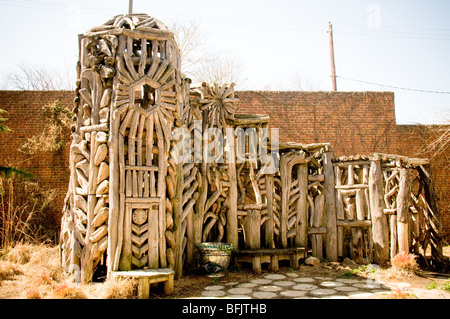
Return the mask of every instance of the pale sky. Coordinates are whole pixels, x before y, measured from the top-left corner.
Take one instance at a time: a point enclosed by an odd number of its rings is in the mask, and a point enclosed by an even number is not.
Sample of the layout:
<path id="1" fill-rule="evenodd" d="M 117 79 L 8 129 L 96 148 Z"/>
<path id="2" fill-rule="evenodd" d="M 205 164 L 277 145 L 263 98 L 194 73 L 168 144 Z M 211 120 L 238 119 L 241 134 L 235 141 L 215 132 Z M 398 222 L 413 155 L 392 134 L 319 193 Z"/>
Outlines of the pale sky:
<path id="1" fill-rule="evenodd" d="M 328 29 L 328 22 L 333 23 L 334 45 L 338 91 L 393 91 L 395 96 L 397 124 L 422 123 L 448 123 L 450 119 L 450 0 L 408 1 L 319 0 L 315 1 L 283 0 L 274 1 L 252 0 L 203 1 L 199 0 L 134 0 L 134 13 L 145 13 L 157 18 L 169 26 L 175 22 L 182 23 L 193 20 L 199 24 L 204 47 L 209 52 L 220 53 L 238 61 L 242 66 L 242 83 L 237 83 L 237 90 L 296 90 L 296 79 L 301 79 L 303 90 L 328 91 L 332 89 Z M 77 34 L 86 32 L 89 28 L 102 24 L 115 15 L 128 13 L 128 0 L 73 1 L 39 0 L 0 0 L 0 18 L 2 58 L 0 62 L 1 81 L 21 64 L 37 65 L 74 73 L 77 59 Z"/>

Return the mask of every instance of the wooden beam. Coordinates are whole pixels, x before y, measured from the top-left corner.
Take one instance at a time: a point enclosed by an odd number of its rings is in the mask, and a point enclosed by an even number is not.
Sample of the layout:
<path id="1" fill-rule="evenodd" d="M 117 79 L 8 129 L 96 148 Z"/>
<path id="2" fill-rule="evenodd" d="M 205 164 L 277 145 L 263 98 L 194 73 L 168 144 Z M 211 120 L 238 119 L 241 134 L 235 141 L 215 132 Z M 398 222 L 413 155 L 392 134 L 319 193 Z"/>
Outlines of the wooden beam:
<path id="1" fill-rule="evenodd" d="M 389 231 L 387 223 L 386 216 L 383 211 L 384 207 L 383 188 L 383 178 L 380 160 L 372 160 L 369 172 L 369 195 L 371 215 L 373 240 L 374 246 L 374 262 L 381 265 L 389 260 Z"/>
<path id="2" fill-rule="evenodd" d="M 332 261 L 338 261 L 337 229 L 336 218 L 337 218 L 336 205 L 335 182 L 334 170 L 331 159 L 332 159 L 332 152 L 325 152 L 323 155 L 324 175 L 324 179 L 326 214 L 326 225 L 327 229 L 326 250 L 326 256 L 327 260 Z"/>

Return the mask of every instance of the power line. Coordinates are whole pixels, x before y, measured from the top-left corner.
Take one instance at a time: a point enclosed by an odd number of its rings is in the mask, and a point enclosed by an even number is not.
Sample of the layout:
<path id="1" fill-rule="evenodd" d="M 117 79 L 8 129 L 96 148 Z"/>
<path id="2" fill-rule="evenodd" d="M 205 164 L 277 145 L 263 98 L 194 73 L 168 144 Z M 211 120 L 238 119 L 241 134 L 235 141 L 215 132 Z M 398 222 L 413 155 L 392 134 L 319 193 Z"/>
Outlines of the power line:
<path id="1" fill-rule="evenodd" d="M 394 86 L 376 83 L 360 80 L 344 77 L 336 75 L 336 77 L 345 80 L 373 85 L 390 88 L 402 90 L 406 90 L 411 91 L 426 93 L 443 94 L 450 94 L 450 92 L 446 91 L 440 91 L 426 90 L 409 88 Z"/>

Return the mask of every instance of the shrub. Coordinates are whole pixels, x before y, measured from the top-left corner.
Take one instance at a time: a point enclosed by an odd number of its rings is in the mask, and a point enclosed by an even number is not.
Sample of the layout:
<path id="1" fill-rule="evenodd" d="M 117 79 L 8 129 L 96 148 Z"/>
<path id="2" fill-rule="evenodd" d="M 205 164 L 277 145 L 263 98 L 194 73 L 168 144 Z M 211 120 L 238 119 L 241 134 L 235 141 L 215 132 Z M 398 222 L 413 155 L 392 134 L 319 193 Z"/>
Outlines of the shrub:
<path id="1" fill-rule="evenodd" d="M 408 273 L 413 273 L 417 271 L 418 271 L 419 267 L 416 260 L 417 255 L 411 254 L 404 252 L 398 254 L 392 258 L 391 263 L 394 268 L 398 270 L 407 272 Z"/>
<path id="2" fill-rule="evenodd" d="M 415 295 L 411 295 L 406 288 L 394 288 L 394 289 L 388 296 L 389 299 L 408 299 L 415 298 Z"/>
<path id="3" fill-rule="evenodd" d="M 47 270 L 42 268 L 40 269 L 39 269 L 32 274 L 32 282 L 36 284 L 37 285 L 50 285 L 52 282 L 52 280 Z"/>
<path id="4" fill-rule="evenodd" d="M 426 284 L 426 289 L 429 290 L 437 289 L 438 287 L 436 282 L 434 280 L 432 283 Z"/>
<path id="5" fill-rule="evenodd" d="M 32 247 L 31 245 L 21 244 L 16 244 L 12 250 L 11 248 L 7 254 L 7 260 L 14 263 L 21 264 L 26 264 L 30 261 L 32 252 Z"/>
<path id="6" fill-rule="evenodd" d="M 440 287 L 440 289 L 447 291 L 450 291 L 450 280 L 448 280 L 444 282 Z"/>
<path id="7" fill-rule="evenodd" d="M 59 222 L 54 217 L 59 212 L 59 208 L 55 205 L 56 197 L 56 190 L 44 188 L 37 183 L 20 176 L 4 177 L 0 176 L 0 183 L 4 192 L 0 192 L 0 248 L 12 247 L 18 243 L 50 243 L 55 241 L 58 232 Z"/>
<path id="8" fill-rule="evenodd" d="M 18 268 L 16 264 L 7 261 L 5 262 L 0 262 L 0 280 L 7 280 L 12 278 L 13 276 L 22 274 L 22 271 Z"/>

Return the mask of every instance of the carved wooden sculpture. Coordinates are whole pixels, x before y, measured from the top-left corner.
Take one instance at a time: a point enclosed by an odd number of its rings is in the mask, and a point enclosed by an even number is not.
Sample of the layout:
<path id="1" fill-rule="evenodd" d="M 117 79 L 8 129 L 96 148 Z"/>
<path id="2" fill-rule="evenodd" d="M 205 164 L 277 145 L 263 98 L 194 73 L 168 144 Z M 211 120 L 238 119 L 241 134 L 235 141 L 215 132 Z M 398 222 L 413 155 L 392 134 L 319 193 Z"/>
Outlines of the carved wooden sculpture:
<path id="1" fill-rule="evenodd" d="M 313 256 L 335 261 L 348 255 L 358 263 L 384 262 L 399 252 L 424 252 L 430 244 L 434 260 L 441 258 L 439 214 L 427 160 L 384 154 L 333 158 L 329 143 L 304 144 L 296 143 L 280 143 L 268 133 L 269 117 L 264 115 L 236 114 L 238 100 L 233 85 L 204 84 L 190 89 L 190 81 L 180 73 L 180 55 L 172 34 L 161 22 L 145 14 L 118 15 L 101 26 L 93 28 L 79 37 L 79 57 L 70 160 L 70 180 L 61 223 L 61 261 L 67 273 L 79 274 L 82 282 L 90 282 L 99 263 L 106 266 L 109 276 L 112 272 L 163 268 L 169 282 L 182 276 L 183 269 L 195 265 L 195 244 L 206 241 L 220 241 L 233 244 L 237 251 L 246 251 L 256 271 L 261 271 L 261 262 L 269 262 L 271 270 L 278 270 L 278 259 L 291 259 L 291 267 L 298 267 L 298 260 L 310 249 Z M 141 278 L 146 290 L 148 281 Z"/>
<path id="2" fill-rule="evenodd" d="M 73 127 L 73 142 L 71 148 L 71 180 L 63 219 L 62 248 L 63 265 L 67 268 L 77 264 L 81 269 L 81 280 L 86 282 L 91 280 L 96 265 L 106 256 L 106 264 L 109 270 L 126 270 L 145 267 L 153 268 L 164 267 L 172 260 L 172 225 L 167 222 L 171 213 L 171 205 L 166 205 L 166 180 L 170 158 L 170 142 L 174 123 L 181 120 L 189 85 L 180 73 L 180 56 L 171 32 L 158 20 L 143 14 L 133 14 L 125 16 L 120 15 L 80 36 L 80 56 L 75 104 L 76 123 Z"/>

